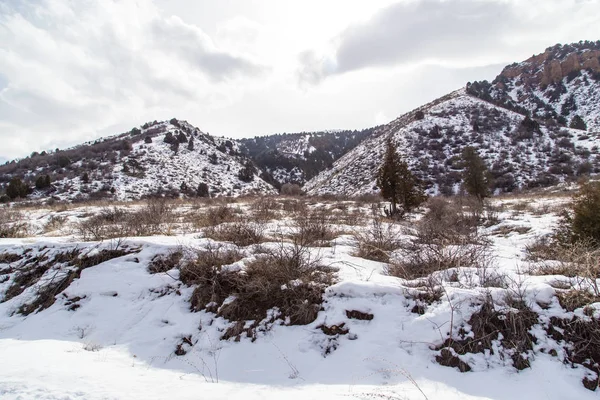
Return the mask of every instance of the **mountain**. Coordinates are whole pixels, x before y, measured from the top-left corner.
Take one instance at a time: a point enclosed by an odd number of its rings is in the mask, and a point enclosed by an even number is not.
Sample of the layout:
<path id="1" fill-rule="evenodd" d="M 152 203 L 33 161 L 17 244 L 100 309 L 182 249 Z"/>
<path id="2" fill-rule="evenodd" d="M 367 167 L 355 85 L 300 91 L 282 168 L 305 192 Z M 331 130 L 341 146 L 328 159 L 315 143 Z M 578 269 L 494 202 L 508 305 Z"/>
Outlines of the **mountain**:
<path id="1" fill-rule="evenodd" d="M 270 177 L 276 186 L 286 183 L 291 183 L 302 185 L 323 170 L 331 166 L 333 162 L 371 135 L 378 129 L 376 128 L 361 130 L 349 130 L 289 133 L 271 135 L 239 140 L 242 153 L 253 159 L 254 163 Z"/>
<path id="2" fill-rule="evenodd" d="M 38 153 L 0 166 L 0 193 L 11 179 L 18 178 L 25 183 L 17 192 L 33 199 L 53 198 L 70 201 L 105 198 L 127 200 L 160 194 L 171 196 L 229 196 L 276 193 L 283 183 L 301 184 L 308 194 L 365 194 L 378 192 L 375 176 L 382 159 L 386 139 L 391 136 L 398 149 L 430 194 L 450 194 L 459 191 L 462 171 L 460 155 L 466 146 L 474 146 L 487 164 L 494 179 L 494 192 L 509 192 L 516 189 L 548 186 L 577 179 L 581 176 L 600 172 L 598 149 L 600 130 L 600 41 L 587 41 L 566 45 L 556 45 L 522 62 L 509 65 L 492 81 L 468 82 L 464 88 L 446 95 L 403 115 L 388 124 L 364 130 L 287 133 L 236 140 L 212 136 L 184 121 L 175 120 L 147 123 L 126 133 L 83 144 L 70 149 Z"/>
<path id="3" fill-rule="evenodd" d="M 461 175 L 460 153 L 467 146 L 473 146 L 486 162 L 494 179 L 494 191 L 509 192 L 519 188 L 531 188 L 551 185 L 575 179 L 582 175 L 600 172 L 598 153 L 600 129 L 600 86 L 598 78 L 598 59 L 600 42 L 581 42 L 571 45 L 551 47 L 544 53 L 521 63 L 508 66 L 491 84 L 486 81 L 467 84 L 466 88 L 454 92 L 410 112 L 383 126 L 373 135 L 307 183 L 304 188 L 310 194 L 364 194 L 377 192 L 376 173 L 383 156 L 386 139 L 391 136 L 399 151 L 430 193 L 452 194 L 459 190 Z"/>
<path id="4" fill-rule="evenodd" d="M 533 117 L 564 126 L 574 124 L 573 120 L 579 115 L 587 129 L 596 132 L 600 131 L 600 54 L 600 41 L 592 42 L 586 41 L 567 45 L 558 44 L 549 48 L 543 53 L 532 57 L 522 62 L 509 65 L 490 83 L 486 81 L 467 84 L 468 93 L 503 107 L 522 113 L 528 113 Z"/>
<path id="5" fill-rule="evenodd" d="M 36 153 L 27 158 L 0 166 L 0 183 L 7 184 L 12 178 L 18 178 L 35 187 L 28 197 L 36 200 L 50 196 L 57 200 L 75 200 L 110 198 L 121 200 L 130 200 L 158 194 L 177 197 L 181 193 L 189 195 L 233 196 L 244 194 L 267 194 L 276 193 L 274 187 L 260 178 L 259 172 L 239 150 L 238 141 L 208 135 L 184 121 L 173 119 L 167 121 L 147 123 L 126 133 L 83 144 L 70 149 Z M 44 182 L 47 174 L 50 182 Z"/>

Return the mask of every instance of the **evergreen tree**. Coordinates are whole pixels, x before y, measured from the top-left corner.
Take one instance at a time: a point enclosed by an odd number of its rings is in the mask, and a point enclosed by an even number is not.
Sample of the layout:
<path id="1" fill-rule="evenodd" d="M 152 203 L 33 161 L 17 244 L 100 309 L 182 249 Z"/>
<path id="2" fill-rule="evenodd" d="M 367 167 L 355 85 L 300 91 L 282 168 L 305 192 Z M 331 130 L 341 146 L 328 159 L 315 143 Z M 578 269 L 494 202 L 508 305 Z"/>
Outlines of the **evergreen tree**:
<path id="1" fill-rule="evenodd" d="M 210 196 L 209 191 L 209 186 L 205 183 L 201 183 L 198 185 L 197 192 L 197 196 L 200 197 L 208 197 Z"/>
<path id="2" fill-rule="evenodd" d="M 238 177 L 241 181 L 248 182 L 252 181 L 254 178 L 255 168 L 251 161 L 249 159 L 245 164 L 243 168 L 239 170 L 238 175 Z"/>
<path id="3" fill-rule="evenodd" d="M 392 141 L 388 139 L 383 163 L 379 169 L 377 177 L 377 184 L 381 191 L 382 196 L 391 203 L 390 215 L 402 217 L 407 212 L 411 211 L 425 201 L 426 197 L 420 188 L 416 179 L 409 169 L 408 164 L 400 158 Z"/>
<path id="4" fill-rule="evenodd" d="M 89 180 L 89 176 L 87 172 L 85 172 L 82 176 L 81 181 L 85 184 L 89 183 L 90 179 Z"/>
<path id="5" fill-rule="evenodd" d="M 190 136 L 188 143 L 188 150 L 193 151 L 194 149 L 194 141 L 193 136 Z"/>
<path id="6" fill-rule="evenodd" d="M 30 188 L 25 184 L 18 178 L 13 178 L 9 183 L 6 189 L 6 194 L 9 198 L 13 200 L 17 198 L 25 198 L 30 192 Z"/>
<path id="7" fill-rule="evenodd" d="M 50 184 L 51 184 L 49 175 L 44 175 L 46 176 L 41 175 L 36 179 L 35 183 L 35 187 L 38 189 L 44 189 L 50 186 Z"/>
<path id="8" fill-rule="evenodd" d="M 587 130 L 587 126 L 585 122 L 580 115 L 575 115 L 572 119 L 570 124 L 569 127 L 573 129 L 586 130 Z"/>
<path id="9" fill-rule="evenodd" d="M 480 201 L 489 196 L 490 180 L 489 173 L 486 165 L 473 147 L 469 146 L 462 151 L 463 175 L 463 185 L 466 191 L 471 195 L 476 197 Z"/>

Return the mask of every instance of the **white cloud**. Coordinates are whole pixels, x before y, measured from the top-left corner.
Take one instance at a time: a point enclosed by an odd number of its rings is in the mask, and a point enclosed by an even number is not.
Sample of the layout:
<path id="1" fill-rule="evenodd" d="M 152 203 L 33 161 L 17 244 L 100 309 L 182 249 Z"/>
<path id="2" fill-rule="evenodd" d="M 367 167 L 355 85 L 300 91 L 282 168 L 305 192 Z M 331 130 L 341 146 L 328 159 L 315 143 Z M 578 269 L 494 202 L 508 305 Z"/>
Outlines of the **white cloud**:
<path id="1" fill-rule="evenodd" d="M 599 0 L 547 0 L 542 3 L 523 0 L 307 0 L 300 1 L 262 0 L 195 1 L 181 0 L 0 0 L 0 157 L 12 158 L 51 148 L 69 146 L 104 135 L 118 133 L 149 120 L 179 117 L 213 133 L 236 137 L 278 132 L 336 128 L 361 128 L 397 115 L 464 85 L 469 80 L 492 79 L 504 64 L 524 59 L 552 44 L 597 38 L 600 15 L 596 12 Z M 317 83 L 321 85 L 298 85 L 298 75 L 303 83 Z"/>
<path id="2" fill-rule="evenodd" d="M 597 13 L 597 1 L 560 0 L 546 0 L 543 7 L 525 1 L 489 0 L 422 0 L 399 2 L 382 9 L 370 19 L 344 29 L 320 50 L 310 50 L 300 53 L 298 75 L 301 81 L 317 83 L 327 77 L 371 67 L 382 67 L 406 64 L 433 64 L 457 67 L 487 65 L 505 60 L 516 52 L 531 48 L 532 43 L 548 46 L 564 40 L 598 39 L 593 37 L 597 32 L 595 28 L 588 28 L 584 21 L 592 27 L 597 25 L 600 19 Z M 544 49 L 538 48 L 537 53 Z"/>
<path id="3" fill-rule="evenodd" d="M 165 16 L 151 3 L 131 0 L 70 2 L 58 0 L 43 0 L 29 3 L 3 4 L 0 10 L 0 80 L 0 119 L 4 122 L 0 127 L 0 140 L 5 144 L 0 150 L 0 155 L 11 158 L 32 150 L 69 144 L 96 136 L 97 132 L 127 120 L 132 126 L 145 120 L 172 116 L 187 117 L 179 113 L 193 104 L 206 102 L 210 108 L 228 104 L 239 95 L 238 81 L 258 79 L 267 68 L 248 58 L 219 49 L 199 27 L 185 23 L 177 16 Z"/>

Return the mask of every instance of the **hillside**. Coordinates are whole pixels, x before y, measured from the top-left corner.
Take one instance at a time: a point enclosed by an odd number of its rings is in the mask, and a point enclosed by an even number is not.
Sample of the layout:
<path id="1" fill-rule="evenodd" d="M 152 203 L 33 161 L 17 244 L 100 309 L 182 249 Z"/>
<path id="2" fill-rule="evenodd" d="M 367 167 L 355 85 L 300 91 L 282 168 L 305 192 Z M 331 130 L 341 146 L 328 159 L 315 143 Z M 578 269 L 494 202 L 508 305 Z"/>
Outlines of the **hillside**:
<path id="1" fill-rule="evenodd" d="M 27 198 L 42 199 L 50 196 L 57 200 L 75 200 L 108 198 L 122 200 L 138 199 L 146 196 L 161 195 L 176 197 L 181 194 L 191 196 L 232 196 L 255 193 L 264 194 L 275 193 L 275 189 L 259 177 L 259 171 L 246 163 L 250 160 L 241 155 L 236 141 L 209 135 L 183 121 L 173 119 L 169 121 L 147 123 L 126 133 L 83 144 L 70 149 L 34 154 L 27 158 L 0 166 L 0 181 L 6 185 L 12 178 L 17 177 L 35 189 Z M 36 184 L 39 178 L 48 175 L 50 183 Z"/>
<path id="2" fill-rule="evenodd" d="M 363 140 L 373 134 L 378 128 L 372 128 L 358 131 L 329 131 L 277 134 L 239 140 L 241 151 L 253 160 L 256 165 L 271 176 L 277 184 L 292 183 L 302 185 L 323 170 L 331 166 L 334 161 L 356 146 Z"/>
<path id="3" fill-rule="evenodd" d="M 600 41 L 592 42 L 588 41 L 564 45 L 558 44 L 549 48 L 543 53 L 534 56 L 522 62 L 509 65 L 490 83 L 486 81 L 472 83 L 467 85 L 468 93 L 521 113 L 528 113 L 533 117 L 564 126 L 574 125 L 574 119 L 577 115 L 584 121 L 581 127 L 593 132 L 600 131 L 600 69 Z"/>
<path id="4" fill-rule="evenodd" d="M 428 214 L 405 224 L 386 220 L 374 213 L 381 205 L 351 201 L 316 201 L 312 199 L 243 199 L 231 204 L 224 202 L 189 203 L 160 200 L 106 207 L 90 205 L 41 206 L 14 210 L 0 209 L 0 232 L 12 228 L 16 233 L 0 242 L 0 399 L 199 399 L 307 399 L 396 399 L 427 400 L 598 399 L 600 306 L 597 285 L 575 264 L 533 262 L 528 251 L 538 236 L 547 234 L 569 198 L 556 197 L 493 199 L 494 218 L 465 224 L 472 210 L 463 212 L 464 200 L 454 198 L 442 215 L 460 220 L 456 227 L 446 220 L 435 226 L 434 235 L 454 235 L 449 247 L 436 240 L 414 247 L 429 231 Z M 392 259 L 373 257 L 372 242 L 383 237 Z M 95 226 L 102 236 L 89 242 L 79 234 L 83 227 Z M 429 264 L 414 266 L 415 259 L 431 252 Z M 141 228 L 137 233 L 126 231 L 133 219 Z M 239 232 L 230 238 L 222 233 Z M 164 204 L 157 213 L 156 202 Z"/>
<path id="5" fill-rule="evenodd" d="M 461 166 L 459 160 L 463 147 L 473 146 L 486 162 L 494 179 L 495 192 L 509 192 L 519 188 L 536 188 L 574 180 L 581 176 L 600 172 L 600 161 L 598 154 L 600 87 L 598 61 L 600 42 L 584 42 L 578 44 L 552 47 L 545 52 L 522 63 L 508 66 L 491 84 L 485 81 L 466 84 L 466 89 L 459 90 L 412 111 L 381 127 L 377 134 L 367 139 L 305 185 L 305 190 L 310 194 L 352 194 L 377 192 L 375 176 L 383 154 L 386 139 L 391 136 L 400 151 L 429 193 L 455 194 L 459 189 Z"/>

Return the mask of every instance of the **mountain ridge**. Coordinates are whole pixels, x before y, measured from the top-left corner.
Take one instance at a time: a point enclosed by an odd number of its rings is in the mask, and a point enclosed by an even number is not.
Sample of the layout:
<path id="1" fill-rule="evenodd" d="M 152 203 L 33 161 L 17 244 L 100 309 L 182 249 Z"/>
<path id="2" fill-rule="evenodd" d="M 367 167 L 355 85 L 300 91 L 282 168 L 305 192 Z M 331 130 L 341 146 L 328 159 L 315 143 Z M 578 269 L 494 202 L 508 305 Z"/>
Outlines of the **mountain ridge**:
<path id="1" fill-rule="evenodd" d="M 598 141 L 600 130 L 600 41 L 564 45 L 556 45 L 524 61 L 507 65 L 493 81 L 468 82 L 465 86 L 404 113 L 386 124 L 363 130 L 335 130 L 280 134 L 233 139 L 210 135 L 186 122 L 176 119 L 148 122 L 127 132 L 84 143 L 65 150 L 38 153 L 0 166 L 0 188 L 6 188 L 11 179 L 18 178 L 25 182 L 31 199 L 80 200 L 102 198 L 128 200 L 150 196 L 232 196 L 275 193 L 285 184 L 301 185 L 308 194 L 340 194 L 349 195 L 377 193 L 375 175 L 380 162 L 385 138 L 392 137 L 404 157 L 430 194 L 452 194 L 460 190 L 460 152 L 468 145 L 475 147 L 486 162 L 494 178 L 495 193 L 557 184 L 600 172 Z M 47 175 L 51 185 L 37 185 L 37 181 Z"/>

